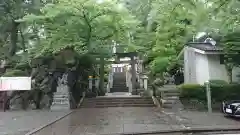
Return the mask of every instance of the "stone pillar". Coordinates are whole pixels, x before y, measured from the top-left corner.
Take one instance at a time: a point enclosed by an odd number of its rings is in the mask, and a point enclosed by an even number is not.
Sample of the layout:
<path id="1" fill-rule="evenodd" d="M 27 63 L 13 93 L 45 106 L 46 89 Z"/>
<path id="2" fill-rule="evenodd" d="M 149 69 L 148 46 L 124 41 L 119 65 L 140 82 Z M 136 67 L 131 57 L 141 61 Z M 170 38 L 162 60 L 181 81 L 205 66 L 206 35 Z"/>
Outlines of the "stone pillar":
<path id="1" fill-rule="evenodd" d="M 144 88 L 144 82 L 142 76 L 140 79 L 140 88 Z"/>
<path id="2" fill-rule="evenodd" d="M 99 89 L 99 77 L 95 77 L 95 85 L 96 89 Z"/>
<path id="3" fill-rule="evenodd" d="M 149 89 L 148 88 L 148 78 L 145 74 L 142 78 L 143 78 L 143 85 L 145 90 Z"/>
<path id="4" fill-rule="evenodd" d="M 128 80 L 128 70 L 126 66 L 124 69 L 124 71 L 126 78 L 126 86 L 129 87 Z"/>
<path id="5" fill-rule="evenodd" d="M 89 76 L 89 88 L 91 92 L 92 90 L 92 86 L 93 88 L 92 82 L 93 84 L 92 76 Z"/>
<path id="6" fill-rule="evenodd" d="M 136 65 L 135 67 L 136 62 L 134 58 L 134 56 L 132 56 L 131 59 L 131 74 L 132 78 L 131 76 L 132 88 L 132 95 L 137 95 L 136 84 Z"/>

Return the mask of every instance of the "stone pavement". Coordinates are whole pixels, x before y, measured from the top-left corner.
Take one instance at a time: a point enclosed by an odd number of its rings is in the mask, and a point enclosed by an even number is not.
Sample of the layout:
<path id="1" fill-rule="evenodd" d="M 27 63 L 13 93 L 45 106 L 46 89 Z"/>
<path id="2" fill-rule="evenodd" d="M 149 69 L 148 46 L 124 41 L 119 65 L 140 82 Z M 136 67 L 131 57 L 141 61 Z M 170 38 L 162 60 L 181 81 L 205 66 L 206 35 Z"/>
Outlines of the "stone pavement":
<path id="1" fill-rule="evenodd" d="M 48 135 L 52 134 L 61 135 L 85 135 L 114 134 L 125 133 L 140 132 L 144 132 L 160 130 L 164 130 L 168 129 L 169 130 L 173 129 L 178 126 L 174 121 L 170 121 L 168 117 L 163 114 L 161 116 L 157 115 L 160 111 L 156 108 L 146 107 L 138 108 L 140 107 L 127 107 L 123 108 L 119 107 L 114 108 L 113 107 L 109 108 L 83 108 L 68 116 L 56 123 L 33 135 Z"/>
<path id="2" fill-rule="evenodd" d="M 34 110 L 30 110 L 28 111 L 14 111 L 0 112 L 0 135 L 23 135 L 30 131 L 34 129 L 44 125 L 57 119 L 65 115 L 71 111 L 52 111 Z"/>
<path id="3" fill-rule="evenodd" d="M 240 123 L 240 122 L 230 119 L 224 118 L 222 114 L 216 113 L 210 115 L 205 113 L 199 112 L 189 112 L 185 111 L 179 112 L 175 112 L 167 110 L 162 111 L 156 108 L 142 107 L 141 108 L 135 107 L 123 108 L 120 107 L 116 108 L 84 108 L 80 109 L 68 116 L 54 124 L 47 127 L 40 131 L 35 133 L 34 135 L 95 135 L 108 134 L 110 135 L 128 133 L 134 133 L 151 132 L 180 130 L 191 129 L 205 129 L 231 127 L 237 127 Z M 179 133 L 175 135 L 180 135 Z"/>
<path id="4" fill-rule="evenodd" d="M 240 120 L 238 119 L 228 118 L 224 117 L 222 113 L 212 112 L 214 113 L 209 114 L 208 112 L 190 111 L 176 111 L 166 110 L 166 109 L 161 112 L 167 115 L 173 119 L 174 119 L 179 122 L 178 123 L 182 125 L 182 127 L 187 129 L 191 128 L 191 129 L 195 128 L 195 129 L 199 128 L 200 129 L 204 128 L 207 129 L 211 129 L 216 128 L 214 129 L 225 128 L 240 128 L 239 123 L 240 125 Z"/>

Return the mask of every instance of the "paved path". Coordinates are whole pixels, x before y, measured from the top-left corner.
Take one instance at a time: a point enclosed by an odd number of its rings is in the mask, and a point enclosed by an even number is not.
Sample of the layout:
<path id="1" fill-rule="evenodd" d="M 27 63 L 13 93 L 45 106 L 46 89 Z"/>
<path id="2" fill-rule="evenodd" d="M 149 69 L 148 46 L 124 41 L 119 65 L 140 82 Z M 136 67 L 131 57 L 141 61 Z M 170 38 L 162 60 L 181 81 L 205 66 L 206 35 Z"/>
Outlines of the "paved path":
<path id="1" fill-rule="evenodd" d="M 193 128 L 197 129 L 212 128 L 234 127 L 239 126 L 240 122 L 233 120 L 224 118 L 221 114 L 215 114 L 209 115 L 205 113 L 189 112 L 173 112 L 165 110 L 162 113 L 159 109 L 146 107 L 146 108 L 131 107 L 127 108 L 122 108 L 88 108 L 80 109 L 56 123 L 33 135 L 50 135 L 54 134 L 59 135 L 95 135 L 108 134 L 110 135 L 122 133 L 129 133 L 152 132 L 156 131 L 179 130 Z"/>
<path id="2" fill-rule="evenodd" d="M 30 110 L 32 111 L 14 111 L 0 112 L 0 135 L 23 135 L 28 132 L 34 129 L 44 125 L 52 121 L 56 120 L 56 119 L 65 115 L 70 112 L 68 111 L 53 111 L 55 112 L 47 111 L 37 111 Z"/>
<path id="3" fill-rule="evenodd" d="M 174 112 L 170 110 L 163 110 L 162 112 L 172 118 L 177 120 L 179 124 L 186 128 L 188 127 L 193 128 L 215 128 L 228 128 L 226 127 L 233 128 L 240 128 L 239 123 L 240 125 L 240 119 L 237 119 L 225 118 L 222 113 L 218 113 L 214 112 L 215 113 L 210 114 L 206 112 L 190 111 L 182 111 Z"/>
<path id="4" fill-rule="evenodd" d="M 132 107 L 127 108 L 123 108 L 119 107 L 120 108 L 85 108 L 81 109 L 70 115 L 53 125 L 46 128 L 40 132 L 34 135 L 45 135 L 49 134 L 64 135 L 80 135 L 78 134 L 84 135 L 93 134 L 91 135 L 108 134 L 126 133 L 137 132 L 144 132 L 168 129 L 171 130 L 178 126 L 175 120 L 171 120 L 163 114 L 160 116 L 158 115 L 159 111 L 155 108 L 148 107 L 144 108 Z"/>
<path id="5" fill-rule="evenodd" d="M 201 112 L 194 112 L 184 111 L 178 112 L 170 110 L 162 110 L 155 108 L 148 107 L 142 108 L 135 107 L 121 108 L 115 108 L 84 108 L 77 110 L 72 114 L 49 126 L 38 132 L 33 135 L 90 135 L 111 134 L 111 135 L 119 133 L 150 132 L 158 131 L 175 130 L 191 129 L 193 128 L 197 129 L 230 128 L 239 127 L 240 121 L 224 118 L 221 113 L 217 113 L 209 114 Z M 23 135 L 28 132 L 45 124 L 55 120 L 60 117 L 70 112 L 68 111 L 59 112 L 39 111 L 35 111 L 21 112 L 18 111 L 14 112 L 0 112 L 0 135 Z M 172 135 L 182 135 L 180 134 L 171 134 Z"/>

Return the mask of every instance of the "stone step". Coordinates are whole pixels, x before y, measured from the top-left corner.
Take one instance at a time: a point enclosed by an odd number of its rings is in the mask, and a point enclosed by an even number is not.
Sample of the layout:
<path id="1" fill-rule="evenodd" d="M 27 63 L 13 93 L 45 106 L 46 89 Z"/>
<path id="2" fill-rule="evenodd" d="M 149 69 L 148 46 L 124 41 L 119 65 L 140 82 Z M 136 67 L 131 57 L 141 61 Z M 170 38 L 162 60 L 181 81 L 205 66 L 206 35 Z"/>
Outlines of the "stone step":
<path id="1" fill-rule="evenodd" d="M 147 103 L 143 104 L 145 103 L 139 104 L 122 104 L 118 103 L 120 104 L 83 104 L 81 105 L 86 107 L 89 106 L 89 107 L 96 106 L 94 107 L 99 106 L 103 106 L 107 107 L 116 106 L 152 106 L 155 104 L 151 103 Z"/>
<path id="2" fill-rule="evenodd" d="M 69 101 L 69 99 L 67 98 L 53 98 L 53 102 L 62 102 Z"/>
<path id="3" fill-rule="evenodd" d="M 114 86 L 110 89 L 117 89 L 115 90 L 121 89 L 125 90 L 130 88 L 126 87 L 114 87 Z"/>
<path id="4" fill-rule="evenodd" d="M 62 110 L 69 109 L 70 109 L 70 100 L 69 102 L 70 97 L 68 92 L 62 91 L 58 91 L 54 93 L 53 97 L 53 101 L 51 106 L 51 110 L 59 110 L 64 109 Z"/>
<path id="5" fill-rule="evenodd" d="M 98 97 L 94 98 L 85 98 L 84 101 L 152 101 L 152 98 L 137 97 Z"/>
<path id="6" fill-rule="evenodd" d="M 116 92 L 128 92 L 129 90 L 128 89 L 124 90 L 121 89 L 117 90 L 110 89 L 110 91 L 111 93 Z"/>
<path id="7" fill-rule="evenodd" d="M 62 95 L 64 94 L 53 94 L 53 97 L 57 97 L 55 98 L 60 97 L 64 97 L 68 98 L 70 96 L 67 94 Z"/>
<path id="8" fill-rule="evenodd" d="M 122 97 L 112 97 L 104 96 L 106 97 L 102 97 L 90 98 L 84 98 L 87 99 L 95 100 L 104 99 L 153 99 L 150 97 L 144 97 L 136 96 Z M 118 94 L 117 92 L 116 94 Z"/>
<path id="9" fill-rule="evenodd" d="M 52 105 L 51 108 L 51 110 L 69 110 L 70 109 L 70 105 Z"/>
<path id="10" fill-rule="evenodd" d="M 121 80 L 115 79 L 117 80 L 113 80 L 113 84 L 126 84 L 126 80 Z"/>
<path id="11" fill-rule="evenodd" d="M 55 92 L 54 95 L 70 95 L 68 93 L 62 92 Z"/>
<path id="12" fill-rule="evenodd" d="M 113 101 L 109 102 L 103 101 L 99 102 L 98 100 L 98 102 L 92 101 L 85 101 L 84 104 L 151 104 L 154 102 L 152 101 Z"/>
<path id="13" fill-rule="evenodd" d="M 127 87 L 113 87 L 110 89 L 116 89 L 117 90 L 121 89 L 125 90 L 129 88 Z"/>
<path id="14" fill-rule="evenodd" d="M 159 88 L 160 92 L 161 90 L 163 94 L 162 95 L 162 99 L 160 101 L 162 105 L 163 108 L 179 108 L 177 107 L 181 106 L 181 104 L 179 98 L 180 92 L 176 87 L 175 85 L 164 85 L 164 87 Z"/>
<path id="15" fill-rule="evenodd" d="M 164 97 L 161 99 L 166 100 L 179 100 L 179 97 L 177 96 L 170 96 L 168 97 Z"/>
<path id="16" fill-rule="evenodd" d="M 113 82 L 113 85 L 126 85 L 126 82 Z"/>
<path id="17" fill-rule="evenodd" d="M 84 99 L 83 103 L 81 107 L 87 108 L 96 107 L 96 108 L 99 107 L 132 107 L 153 107 L 154 105 L 152 98 L 133 97 L 132 97 L 96 97 L 98 98 Z"/>
<path id="18" fill-rule="evenodd" d="M 86 106 L 82 105 L 81 108 L 101 108 L 116 107 L 155 107 L 155 105 L 153 104 L 116 104 L 112 105 L 94 105 L 90 106 L 88 105 Z"/>
<path id="19" fill-rule="evenodd" d="M 166 99 L 161 99 L 160 101 L 162 105 L 163 108 L 173 108 L 176 107 L 174 108 L 178 107 L 176 108 L 182 107 L 181 102 L 180 102 L 179 98 L 170 98 Z"/>
<path id="20" fill-rule="evenodd" d="M 116 87 L 127 88 L 126 84 L 121 84 L 123 85 L 119 84 L 113 84 L 112 88 L 113 87 Z"/>
<path id="21" fill-rule="evenodd" d="M 119 101 L 105 102 L 92 102 L 84 101 L 83 105 L 84 104 L 151 104 L 154 102 L 152 101 L 134 101 L 136 102 L 132 101 L 127 101 L 129 102 L 125 101 Z"/>
<path id="22" fill-rule="evenodd" d="M 124 89 L 125 90 L 129 88 L 127 87 L 119 87 L 121 86 L 117 87 L 113 86 L 112 89 Z"/>

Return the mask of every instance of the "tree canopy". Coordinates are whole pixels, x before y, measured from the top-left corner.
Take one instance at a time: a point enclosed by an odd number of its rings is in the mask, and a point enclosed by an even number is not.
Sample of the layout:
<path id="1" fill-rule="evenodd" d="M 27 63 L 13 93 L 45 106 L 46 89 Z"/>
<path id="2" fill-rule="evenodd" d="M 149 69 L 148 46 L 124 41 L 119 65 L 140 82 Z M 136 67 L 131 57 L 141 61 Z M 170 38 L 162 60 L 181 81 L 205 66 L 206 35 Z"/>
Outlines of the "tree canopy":
<path id="1" fill-rule="evenodd" d="M 227 1 L 221 0 L 142 0 L 135 1 L 129 0 L 47 0 L 46 1 L 36 0 L 23 1 L 19 0 L 4 0 L 0 2 L 1 9 L 1 32 L 0 41 L 2 57 L 8 56 L 12 56 L 17 52 L 22 51 L 37 57 L 43 55 L 48 52 L 55 53 L 66 47 L 72 47 L 80 54 L 92 52 L 111 54 L 111 45 L 115 42 L 123 46 L 126 51 L 139 51 L 145 58 L 145 63 L 153 74 L 157 73 L 161 73 L 167 70 L 170 65 L 176 61 L 178 55 L 186 43 L 192 40 L 198 32 L 205 32 L 214 36 L 223 37 L 220 44 L 224 46 L 226 52 L 238 47 L 238 42 L 235 37 L 231 42 L 225 39 L 230 36 L 227 34 L 233 33 L 237 34 L 239 30 L 239 0 L 231 0 Z"/>
<path id="2" fill-rule="evenodd" d="M 153 74 L 158 73 L 162 73 L 167 70 L 169 66 L 176 61 L 178 55 L 181 51 L 186 43 L 193 40 L 193 39 L 197 34 L 199 32 L 204 32 L 215 37 L 221 37 L 226 35 L 239 29 L 239 15 L 240 13 L 238 8 L 240 3 L 239 0 L 232 0 L 228 1 L 218 0 L 207 0 L 209 1 L 201 0 L 158 0 L 132 1 L 125 0 L 125 2 L 129 8 L 132 14 L 136 16 L 143 24 L 135 31 L 139 31 L 135 35 L 134 41 L 135 45 L 139 46 L 144 47 L 144 51 L 146 58 L 145 62 L 149 67 Z M 234 44 L 227 43 L 223 40 L 219 40 L 218 44 L 224 45 L 225 50 L 229 52 L 228 48 Z M 235 42 L 234 46 L 239 44 Z M 140 49 L 136 47 L 140 52 L 142 48 Z M 134 9 L 138 9 L 137 11 Z"/>

